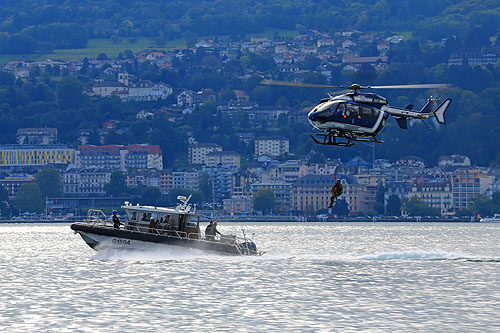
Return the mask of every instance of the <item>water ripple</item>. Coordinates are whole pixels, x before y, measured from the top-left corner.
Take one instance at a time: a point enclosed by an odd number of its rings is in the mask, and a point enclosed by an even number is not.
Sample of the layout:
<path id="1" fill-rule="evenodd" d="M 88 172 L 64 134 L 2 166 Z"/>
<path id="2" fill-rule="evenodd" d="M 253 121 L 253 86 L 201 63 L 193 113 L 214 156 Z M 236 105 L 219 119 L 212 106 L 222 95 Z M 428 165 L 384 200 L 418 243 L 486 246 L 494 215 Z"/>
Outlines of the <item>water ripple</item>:
<path id="1" fill-rule="evenodd" d="M 268 253 L 261 257 L 234 257 L 209 254 L 198 251 L 168 250 L 160 249 L 147 252 L 120 251 L 94 252 L 65 225 L 0 225 L 0 331 L 16 332 L 65 331 L 100 332 L 107 331 L 212 331 L 251 332 L 274 331 L 347 332 L 367 331 L 374 332 L 402 331 L 477 332 L 493 331 L 500 327 L 500 319 L 497 312 L 500 307 L 500 273 L 498 267 L 500 261 L 499 226 L 468 224 L 316 224 L 257 224 L 222 224 L 219 229 L 227 233 L 237 233 L 243 226 L 248 234 L 256 233 L 255 242 Z"/>

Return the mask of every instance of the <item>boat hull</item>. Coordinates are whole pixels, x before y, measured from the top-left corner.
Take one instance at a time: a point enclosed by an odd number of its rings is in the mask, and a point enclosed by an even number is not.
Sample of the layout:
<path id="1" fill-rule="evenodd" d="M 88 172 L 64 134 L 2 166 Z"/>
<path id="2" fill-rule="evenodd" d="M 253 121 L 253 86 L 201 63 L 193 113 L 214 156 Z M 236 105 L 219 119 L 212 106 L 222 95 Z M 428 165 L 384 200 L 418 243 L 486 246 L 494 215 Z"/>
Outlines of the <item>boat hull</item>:
<path id="1" fill-rule="evenodd" d="M 231 255 L 257 255 L 258 251 L 247 251 L 247 247 L 243 247 L 237 244 L 226 243 L 215 241 L 209 241 L 200 239 L 180 237 L 142 232 L 122 229 L 116 229 L 108 227 L 84 223 L 73 223 L 70 228 L 80 235 L 85 242 L 92 248 L 96 250 L 107 248 L 113 248 L 143 250 L 148 250 L 152 245 L 159 244 L 170 246 L 181 247 Z"/>
<path id="2" fill-rule="evenodd" d="M 500 223 L 500 219 L 496 218 L 485 218 L 480 220 L 481 223 Z"/>

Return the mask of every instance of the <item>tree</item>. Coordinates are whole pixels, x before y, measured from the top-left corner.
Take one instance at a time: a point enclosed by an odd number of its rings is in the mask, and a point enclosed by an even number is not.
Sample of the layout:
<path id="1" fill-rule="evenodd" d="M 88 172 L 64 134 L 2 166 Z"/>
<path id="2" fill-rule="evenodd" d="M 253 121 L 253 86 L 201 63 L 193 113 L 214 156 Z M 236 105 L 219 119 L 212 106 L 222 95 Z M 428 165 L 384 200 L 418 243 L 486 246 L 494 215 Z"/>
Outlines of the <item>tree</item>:
<path id="1" fill-rule="evenodd" d="M 492 200 L 487 197 L 487 196 L 480 194 L 479 194 L 472 198 L 472 210 L 474 213 L 474 215 L 479 214 L 482 216 L 491 216 L 492 214 Z"/>
<path id="2" fill-rule="evenodd" d="M 402 208 L 408 212 L 412 216 L 436 216 L 440 215 L 439 210 L 431 207 L 420 198 L 415 196 L 410 198 L 404 198 L 402 204 Z"/>
<path id="3" fill-rule="evenodd" d="M 74 108 L 78 108 L 82 106 L 86 96 L 83 95 L 83 89 L 82 85 L 77 78 L 72 76 L 67 76 L 57 83 L 56 89 L 56 93 L 59 104 L 63 109 Z"/>
<path id="4" fill-rule="evenodd" d="M 349 213 L 349 208 L 348 204 L 345 199 L 337 199 L 332 209 L 332 213 L 333 213 L 340 216 L 347 216 Z"/>
<path id="5" fill-rule="evenodd" d="M 211 200 L 212 194 L 212 183 L 209 176 L 205 171 L 200 177 L 200 181 L 199 188 L 206 200 Z"/>
<path id="6" fill-rule="evenodd" d="M 384 214 L 385 212 L 385 196 L 386 188 L 383 186 L 379 186 L 379 187 L 376 194 L 376 200 L 374 208 L 378 214 Z"/>
<path id="7" fill-rule="evenodd" d="M 34 212 L 38 213 L 43 212 L 44 208 L 42 199 L 42 195 L 39 186 L 35 183 L 29 183 L 21 186 L 18 191 L 16 195 L 15 203 L 15 207 L 22 212 Z"/>
<path id="8" fill-rule="evenodd" d="M 155 206 L 161 204 L 161 192 L 159 188 L 150 186 L 145 189 L 141 196 L 141 202 L 146 205 L 151 205 Z"/>
<path id="9" fill-rule="evenodd" d="M 500 191 L 497 191 L 493 193 L 492 197 L 492 201 L 491 203 L 493 212 L 496 213 L 500 213 Z"/>
<path id="10" fill-rule="evenodd" d="M 128 189 L 126 185 L 126 178 L 122 171 L 117 170 L 112 172 L 110 178 L 110 182 L 104 185 L 104 189 L 109 196 L 118 196 L 123 195 L 127 193 Z"/>
<path id="11" fill-rule="evenodd" d="M 395 216 L 399 216 L 401 213 L 401 201 L 398 195 L 394 195 L 394 194 L 390 196 L 389 196 L 387 204 L 387 214 L 390 215 Z"/>
<path id="12" fill-rule="evenodd" d="M 254 196 L 253 201 L 253 208 L 258 211 L 267 212 L 271 211 L 274 207 L 275 198 L 274 191 L 271 189 L 259 189 Z"/>
<path id="13" fill-rule="evenodd" d="M 4 186 L 0 186 L 0 205 L 1 215 L 4 216 L 8 216 L 10 212 L 9 197 L 8 192 Z"/>
<path id="14" fill-rule="evenodd" d="M 97 57 L 96 59 L 99 60 L 108 60 L 108 55 L 107 57 L 106 53 L 100 53 Z"/>
<path id="15" fill-rule="evenodd" d="M 57 197 L 61 196 L 62 192 L 62 188 L 61 177 L 59 173 L 55 168 L 44 168 L 37 173 L 34 180 L 39 187 L 41 192 L 42 198 L 51 197 Z"/>

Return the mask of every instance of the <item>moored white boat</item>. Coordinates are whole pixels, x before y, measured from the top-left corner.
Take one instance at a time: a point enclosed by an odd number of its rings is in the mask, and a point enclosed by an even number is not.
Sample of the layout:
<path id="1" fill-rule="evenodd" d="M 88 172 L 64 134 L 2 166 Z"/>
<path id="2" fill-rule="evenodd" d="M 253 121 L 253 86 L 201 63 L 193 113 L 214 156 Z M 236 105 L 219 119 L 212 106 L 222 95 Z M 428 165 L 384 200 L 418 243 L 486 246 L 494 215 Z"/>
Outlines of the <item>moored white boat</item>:
<path id="1" fill-rule="evenodd" d="M 495 222 L 500 223 L 500 214 L 494 214 L 494 216 L 493 217 L 483 218 L 480 219 L 480 222 L 484 222 L 488 223 Z"/>

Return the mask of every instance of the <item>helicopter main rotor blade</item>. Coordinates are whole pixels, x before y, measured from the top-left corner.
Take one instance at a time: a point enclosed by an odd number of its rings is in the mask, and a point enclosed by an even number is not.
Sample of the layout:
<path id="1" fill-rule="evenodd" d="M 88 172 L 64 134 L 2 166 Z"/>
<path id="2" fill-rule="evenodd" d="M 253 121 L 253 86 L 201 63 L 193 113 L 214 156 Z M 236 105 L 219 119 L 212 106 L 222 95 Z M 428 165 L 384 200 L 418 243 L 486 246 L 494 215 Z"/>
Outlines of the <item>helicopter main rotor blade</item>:
<path id="1" fill-rule="evenodd" d="M 369 86 L 363 87 L 361 88 L 374 89 L 433 89 L 449 87 L 452 85 L 448 84 L 410 84 L 408 85 L 397 85 L 377 86 Z"/>
<path id="2" fill-rule="evenodd" d="M 291 86 L 292 87 L 308 87 L 315 88 L 336 89 L 347 89 L 350 87 L 340 86 L 332 86 L 328 85 L 312 84 L 307 83 L 291 82 L 286 81 L 266 80 L 262 80 L 259 84 L 268 85 Z"/>

